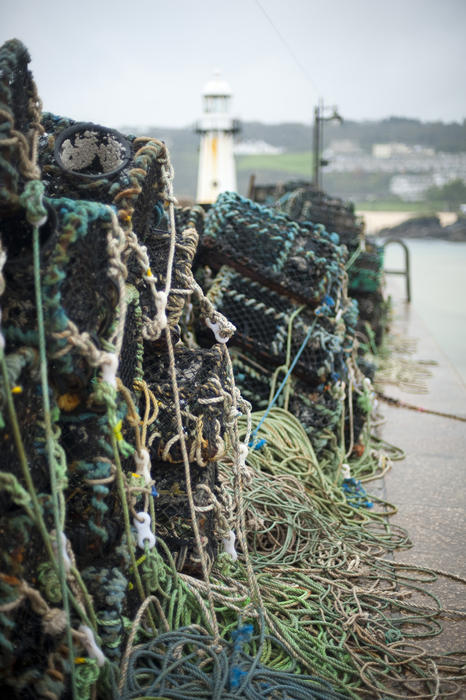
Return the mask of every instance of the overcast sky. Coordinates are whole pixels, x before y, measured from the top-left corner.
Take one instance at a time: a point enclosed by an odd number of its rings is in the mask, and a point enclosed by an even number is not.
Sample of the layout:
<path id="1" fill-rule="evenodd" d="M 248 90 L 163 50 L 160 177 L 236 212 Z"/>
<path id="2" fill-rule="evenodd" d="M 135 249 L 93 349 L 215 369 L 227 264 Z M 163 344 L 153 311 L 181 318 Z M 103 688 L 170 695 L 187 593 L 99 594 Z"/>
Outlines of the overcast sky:
<path id="1" fill-rule="evenodd" d="M 337 107 L 345 119 L 376 119 L 394 115 L 431 120 L 462 121 L 466 114 L 466 0 L 163 0 L 0 0 L 0 42 L 17 36 L 30 50 L 34 75 L 45 110 L 80 120 L 89 120 L 109 126 L 135 125 L 187 126 L 200 115 L 202 87 L 218 66 L 234 93 L 233 111 L 239 119 L 276 123 L 284 121 L 309 122 L 318 97 Z"/>

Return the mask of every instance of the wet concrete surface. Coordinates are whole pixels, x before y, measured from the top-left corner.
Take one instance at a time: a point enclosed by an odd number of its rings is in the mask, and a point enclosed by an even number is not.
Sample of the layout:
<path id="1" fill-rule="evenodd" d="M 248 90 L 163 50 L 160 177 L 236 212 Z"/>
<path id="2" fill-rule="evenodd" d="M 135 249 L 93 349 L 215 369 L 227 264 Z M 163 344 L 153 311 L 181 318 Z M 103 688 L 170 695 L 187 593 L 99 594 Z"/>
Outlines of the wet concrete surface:
<path id="1" fill-rule="evenodd" d="M 393 406 L 381 401 L 380 408 L 387 420 L 381 431 L 382 438 L 406 451 L 406 459 L 395 463 L 383 479 L 367 485 L 369 491 L 381 496 L 398 507 L 398 511 L 389 521 L 406 529 L 413 543 L 412 549 L 398 551 L 392 556 L 395 560 L 453 575 L 438 574 L 437 581 L 421 586 L 439 598 L 446 609 L 463 612 L 464 616 L 451 613 L 450 618 L 442 623 L 444 631 L 441 635 L 421 642 L 422 646 L 431 653 L 443 653 L 466 648 L 466 586 L 455 577 L 466 578 L 466 522 L 465 513 L 466 499 L 465 478 L 466 456 L 466 423 L 453 419 Z M 466 387 L 461 378 L 415 312 L 407 304 L 399 303 L 395 308 L 394 330 L 419 341 L 414 358 L 436 361 L 436 365 L 431 368 L 432 376 L 427 379 L 428 394 L 408 393 L 395 386 L 385 386 L 384 393 L 408 403 L 432 410 L 466 417 Z M 423 599 L 419 604 L 436 605 Z M 466 697 L 466 687 L 463 694 L 455 697 Z"/>

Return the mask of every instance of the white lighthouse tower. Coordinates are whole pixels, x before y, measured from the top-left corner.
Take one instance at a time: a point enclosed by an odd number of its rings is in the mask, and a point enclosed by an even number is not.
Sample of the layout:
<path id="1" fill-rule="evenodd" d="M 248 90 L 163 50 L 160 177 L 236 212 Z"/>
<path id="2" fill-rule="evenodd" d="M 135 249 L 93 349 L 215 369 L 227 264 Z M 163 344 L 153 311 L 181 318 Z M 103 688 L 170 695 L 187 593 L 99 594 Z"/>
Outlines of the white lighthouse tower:
<path id="1" fill-rule="evenodd" d="M 203 94 L 203 113 L 196 130 L 201 134 L 197 193 L 197 201 L 201 204 L 210 204 L 214 202 L 221 191 L 236 191 L 236 174 L 233 150 L 233 135 L 239 130 L 238 122 L 231 117 L 229 113 L 231 94 L 231 90 L 227 82 L 220 78 L 220 73 L 216 71 L 213 78 L 204 85 Z"/>

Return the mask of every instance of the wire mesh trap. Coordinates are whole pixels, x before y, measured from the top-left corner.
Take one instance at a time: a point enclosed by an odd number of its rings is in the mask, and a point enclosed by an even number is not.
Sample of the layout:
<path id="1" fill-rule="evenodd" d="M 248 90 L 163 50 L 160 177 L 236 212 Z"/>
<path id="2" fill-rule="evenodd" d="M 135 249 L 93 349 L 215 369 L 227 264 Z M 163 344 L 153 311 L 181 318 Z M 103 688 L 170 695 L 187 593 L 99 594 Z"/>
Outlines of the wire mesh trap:
<path id="1" fill-rule="evenodd" d="M 202 576 L 202 566 L 193 531 L 191 511 L 186 488 L 185 466 L 178 464 L 169 464 L 152 460 L 152 475 L 156 485 L 155 488 L 154 505 L 157 524 L 157 536 L 162 538 L 168 548 L 178 570 L 196 576 Z M 210 462 L 201 468 L 196 462 L 190 462 L 190 478 L 203 552 L 210 570 L 217 555 L 219 535 L 216 529 L 216 512 L 212 505 L 211 494 L 216 491 L 218 482 L 216 462 Z"/>
<path id="2" fill-rule="evenodd" d="M 144 241 L 151 226 L 157 226 L 163 215 L 163 176 L 167 167 L 167 155 L 165 145 L 156 139 L 131 137 L 126 137 L 114 130 L 95 124 L 83 123 L 44 112 L 41 123 L 42 133 L 39 144 L 39 163 L 42 173 L 42 179 L 48 196 L 81 199 L 115 205 L 120 223 L 126 230 L 132 230 Z"/>
<path id="3" fill-rule="evenodd" d="M 221 193 L 207 214 L 202 241 L 202 257 L 208 264 L 217 269 L 224 262 L 248 276 L 300 302 L 314 306 L 321 302 L 325 294 L 330 294 L 334 288 L 341 285 L 344 275 L 344 261 L 345 251 L 337 245 L 337 239 L 329 235 L 323 227 L 309 224 L 301 225 L 280 213 L 252 202 L 234 193 Z"/>
<path id="4" fill-rule="evenodd" d="M 342 411 L 341 390 L 335 382 L 323 384 L 311 391 L 306 383 L 291 377 L 289 385 L 278 398 L 276 405 L 280 407 L 286 406 L 289 411 L 299 420 L 310 440 L 317 456 L 320 457 L 331 444 L 339 442 Z M 261 411 L 267 409 L 279 384 L 282 374 L 273 373 L 269 370 L 256 362 L 249 356 L 243 354 L 235 349 L 231 349 L 232 361 L 236 385 L 246 400 L 250 402 L 254 411 Z"/>
<path id="5" fill-rule="evenodd" d="M 232 269 L 224 266 L 217 275 L 208 293 L 208 297 L 212 302 L 236 327 L 236 332 L 232 339 L 232 344 L 238 344 L 269 365 L 285 364 L 287 354 L 288 337 L 290 337 L 290 347 L 288 351 L 291 357 L 295 357 L 301 345 L 306 342 L 295 368 L 295 374 L 311 385 L 316 385 L 325 381 L 332 374 L 342 376 L 345 370 L 344 364 L 343 347 L 345 328 L 344 324 L 337 324 L 331 317 L 315 315 L 308 310 L 301 308 L 288 299 L 254 281 L 243 277 Z"/>
<path id="6" fill-rule="evenodd" d="M 322 224 L 327 231 L 338 234 L 340 242 L 351 248 L 356 247 L 363 236 L 363 223 L 355 214 L 353 204 L 336 197 L 331 196 L 305 182 L 299 181 L 291 181 L 280 185 L 256 186 L 254 190 L 254 201 L 276 207 L 291 218 L 301 222 L 310 221 L 316 224 Z"/>
<path id="7" fill-rule="evenodd" d="M 145 328 L 142 332 L 146 340 L 151 340 L 150 320 L 157 316 L 160 302 L 154 293 L 155 287 L 164 289 L 166 284 L 167 266 L 171 242 L 171 235 L 168 231 L 152 228 L 148 234 L 143 249 L 138 245 L 131 246 L 127 253 L 128 282 L 138 290 L 140 306 Z M 176 340 L 179 339 L 180 331 L 178 325 L 186 300 L 192 289 L 192 264 L 197 247 L 198 237 L 195 228 L 187 228 L 175 234 L 174 256 L 172 270 L 172 283 L 167 299 L 165 310 L 168 324 Z M 163 337 L 160 342 L 164 344 Z"/>
<path id="8" fill-rule="evenodd" d="M 209 349 L 188 350 L 182 347 L 175 349 L 176 374 L 185 439 L 189 460 L 203 467 L 223 455 L 225 448 L 223 437 L 225 430 L 225 424 L 232 401 L 230 384 L 224 356 L 220 346 L 216 345 Z M 148 386 L 156 399 L 158 408 L 157 417 L 149 428 L 149 444 L 155 459 L 179 464 L 183 461 L 176 415 L 173 399 L 173 387 L 169 372 L 169 357 L 165 354 L 146 353 L 144 361 L 144 373 L 148 380 Z"/>
<path id="9" fill-rule="evenodd" d="M 40 131 L 40 120 L 41 106 L 36 87 L 29 69 L 30 56 L 25 46 L 14 39 L 3 44 L 0 48 L 0 146 L 1 150 L 0 171 L 0 213 L 2 217 L 19 210 L 19 198 L 26 181 L 39 174 L 35 160 L 38 139 Z"/>

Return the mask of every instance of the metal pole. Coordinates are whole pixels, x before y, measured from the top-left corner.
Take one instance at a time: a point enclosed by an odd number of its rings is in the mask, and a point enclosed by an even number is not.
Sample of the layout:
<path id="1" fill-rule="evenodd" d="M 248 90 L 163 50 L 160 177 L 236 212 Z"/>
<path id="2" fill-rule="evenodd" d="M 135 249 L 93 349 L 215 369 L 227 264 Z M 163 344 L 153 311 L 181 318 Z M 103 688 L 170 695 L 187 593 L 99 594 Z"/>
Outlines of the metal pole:
<path id="1" fill-rule="evenodd" d="M 319 105 L 317 105 L 314 110 L 314 120 L 313 143 L 313 183 L 316 188 L 320 187 L 319 186 L 319 165 L 320 157 L 319 153 L 320 149 L 320 136 L 319 132 L 320 126 L 320 114 Z"/>

